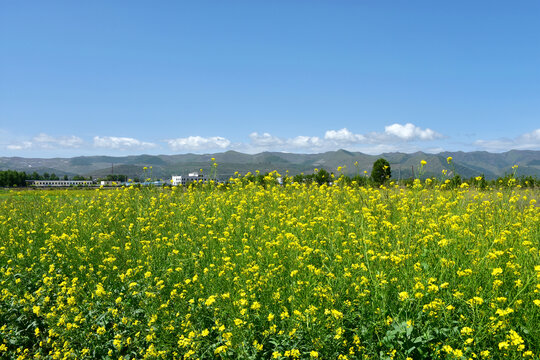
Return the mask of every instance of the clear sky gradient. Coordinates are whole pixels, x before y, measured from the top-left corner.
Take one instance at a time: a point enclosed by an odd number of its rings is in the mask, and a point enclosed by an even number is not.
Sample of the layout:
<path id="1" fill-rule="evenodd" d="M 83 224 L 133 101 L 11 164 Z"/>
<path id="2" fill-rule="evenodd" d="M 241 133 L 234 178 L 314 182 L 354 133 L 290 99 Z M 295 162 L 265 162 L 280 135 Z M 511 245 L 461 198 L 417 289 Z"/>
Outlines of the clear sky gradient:
<path id="1" fill-rule="evenodd" d="M 252 153 L 263 151 L 314 152 L 342 149 L 376 154 L 390 151 L 415 152 L 465 151 L 482 150 L 498 152 L 514 149 L 540 150 L 540 1 L 531 1 L 247 1 L 4 1 L 0 1 L 0 156 L 53 157 L 101 154 L 105 155 L 203 153 L 231 150 Z"/>

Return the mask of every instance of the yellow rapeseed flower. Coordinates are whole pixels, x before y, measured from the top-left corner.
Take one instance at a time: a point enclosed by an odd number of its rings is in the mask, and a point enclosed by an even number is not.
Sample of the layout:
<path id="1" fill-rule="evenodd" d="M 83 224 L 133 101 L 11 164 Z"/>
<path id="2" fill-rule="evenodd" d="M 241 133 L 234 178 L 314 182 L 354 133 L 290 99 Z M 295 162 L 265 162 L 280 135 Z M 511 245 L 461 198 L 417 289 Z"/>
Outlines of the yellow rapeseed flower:
<path id="1" fill-rule="evenodd" d="M 399 296 L 399 300 L 403 301 L 409 298 L 409 296 L 408 292 L 404 291 L 398 294 Z"/>

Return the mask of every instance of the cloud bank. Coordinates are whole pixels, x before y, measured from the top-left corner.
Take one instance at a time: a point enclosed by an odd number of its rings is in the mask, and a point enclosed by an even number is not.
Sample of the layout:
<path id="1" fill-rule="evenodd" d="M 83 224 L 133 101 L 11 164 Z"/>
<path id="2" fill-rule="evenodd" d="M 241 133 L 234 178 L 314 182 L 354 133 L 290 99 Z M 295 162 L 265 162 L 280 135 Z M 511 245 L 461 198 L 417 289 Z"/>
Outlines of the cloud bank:
<path id="1" fill-rule="evenodd" d="M 125 137 L 103 136 L 95 136 L 93 139 L 93 143 L 94 147 L 98 148 L 102 148 L 118 150 L 144 150 L 154 148 L 158 146 L 154 143 L 148 142 L 144 142 L 133 138 Z"/>
<path id="2" fill-rule="evenodd" d="M 53 136 L 43 133 L 28 139 L 23 138 L 16 142 L 7 140 L 0 146 L 12 154 L 54 154 L 58 157 L 62 154 L 104 154 L 136 154 L 150 149 L 155 153 L 185 152 L 206 153 L 233 150 L 248 153 L 254 153 L 266 151 L 302 152 L 306 153 L 330 151 L 342 148 L 352 151 L 358 151 L 370 154 L 378 154 L 386 152 L 412 152 L 416 151 L 435 152 L 445 151 L 445 136 L 429 128 L 422 128 L 411 123 L 401 124 L 395 123 L 384 127 L 382 132 L 355 133 L 346 128 L 326 130 L 322 136 L 299 135 L 292 137 L 279 137 L 266 132 L 262 133 L 254 132 L 250 133 L 245 141 L 235 142 L 223 136 L 192 136 L 173 138 L 151 142 L 129 137 L 107 136 L 95 136 L 87 141 L 75 135 L 63 136 Z M 489 139 L 481 139 L 461 144 L 464 151 L 481 150 L 500 152 L 516 149 L 540 150 L 540 128 L 513 138 Z"/>
<path id="3" fill-rule="evenodd" d="M 325 132 L 324 137 L 310 136 L 299 136 L 292 138 L 280 138 L 267 133 L 260 134 L 256 132 L 250 134 L 250 143 L 245 146 L 255 151 L 268 150 L 282 150 L 292 151 L 299 150 L 322 151 L 343 148 L 359 149 L 370 152 L 377 151 L 393 151 L 399 148 L 414 149 L 405 143 L 412 143 L 420 141 L 430 141 L 442 138 L 444 137 L 430 128 L 424 129 L 409 123 L 403 125 L 397 123 L 385 127 L 384 132 L 373 132 L 365 134 L 356 134 L 345 128 L 337 130 L 329 130 Z"/>
<path id="4" fill-rule="evenodd" d="M 443 136 L 430 129 L 422 129 L 410 123 L 403 125 L 395 123 L 389 126 L 385 126 L 385 134 L 390 137 L 394 136 L 402 140 L 408 141 L 417 140 L 434 140 Z"/>
<path id="5" fill-rule="evenodd" d="M 6 149 L 13 151 L 52 150 L 63 150 L 84 149 L 88 150 L 95 149 L 108 149 L 121 151 L 132 150 L 136 151 L 150 149 L 158 146 L 153 143 L 141 141 L 133 138 L 125 137 L 103 136 L 95 136 L 91 144 L 85 142 L 82 138 L 73 135 L 69 136 L 60 136 L 56 137 L 41 133 L 28 140 L 13 142 L 7 145 Z"/>
<path id="6" fill-rule="evenodd" d="M 166 140 L 166 142 L 171 150 L 176 151 L 193 151 L 219 149 L 223 150 L 227 148 L 231 145 L 231 141 L 223 137 L 216 136 L 214 137 L 188 136 L 190 137 L 172 139 Z"/>
<path id="7" fill-rule="evenodd" d="M 63 136 L 55 137 L 48 135 L 44 133 L 41 133 L 29 140 L 10 144 L 5 147 L 10 150 L 16 150 L 43 149 L 47 150 L 56 149 L 66 148 L 71 149 L 76 148 L 80 148 L 84 143 L 83 139 L 79 137 L 75 136 Z"/>
<path id="8" fill-rule="evenodd" d="M 526 133 L 514 138 L 505 138 L 493 140 L 476 140 L 474 143 L 476 146 L 484 150 L 494 152 L 502 152 L 507 151 L 513 149 L 520 150 L 524 149 L 535 150 L 540 150 L 540 128 L 539 128 L 532 131 L 533 132 Z"/>
<path id="9" fill-rule="evenodd" d="M 322 143 L 321 139 L 317 137 L 303 136 L 299 136 L 292 138 L 288 138 L 284 139 L 274 136 L 273 136 L 268 133 L 259 134 L 256 132 L 254 132 L 249 135 L 250 141 L 250 145 L 254 147 L 261 148 L 265 148 L 272 149 L 276 148 L 293 149 L 308 149 L 320 147 Z"/>

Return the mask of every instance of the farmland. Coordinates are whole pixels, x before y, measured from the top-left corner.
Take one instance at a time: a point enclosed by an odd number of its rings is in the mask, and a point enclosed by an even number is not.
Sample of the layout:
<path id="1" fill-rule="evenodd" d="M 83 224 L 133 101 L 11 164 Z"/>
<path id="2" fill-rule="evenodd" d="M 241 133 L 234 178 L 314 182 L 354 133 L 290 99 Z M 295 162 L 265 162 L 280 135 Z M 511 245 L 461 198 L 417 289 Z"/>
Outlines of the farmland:
<path id="1" fill-rule="evenodd" d="M 465 186 L 451 190 L 416 182 L 414 186 L 373 188 L 341 184 L 335 186 L 287 183 L 283 187 L 267 181 L 265 187 L 236 177 L 230 184 L 192 186 L 188 188 L 125 188 L 101 190 L 5 191 L 0 196 L 0 358 L 71 359 L 215 358 L 232 359 L 325 359 L 538 358 L 540 351 L 540 211 L 537 205 L 539 190 L 514 187 L 483 190 Z"/>

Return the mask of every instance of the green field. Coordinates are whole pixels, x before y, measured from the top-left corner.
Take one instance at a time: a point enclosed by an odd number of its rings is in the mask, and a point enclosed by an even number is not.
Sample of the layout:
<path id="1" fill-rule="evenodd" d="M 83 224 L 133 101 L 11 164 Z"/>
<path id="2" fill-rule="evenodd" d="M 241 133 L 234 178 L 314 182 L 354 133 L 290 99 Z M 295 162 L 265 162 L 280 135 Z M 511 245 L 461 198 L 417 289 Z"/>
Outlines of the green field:
<path id="1" fill-rule="evenodd" d="M 231 184 L 195 186 L 188 188 L 123 188 L 107 190 L 7 191 L 0 194 L 0 359 L 182 359 L 287 359 L 423 359 L 444 358 L 467 359 L 538 358 L 540 354 L 540 210 L 537 204 L 539 190 L 513 188 L 483 191 L 466 187 L 451 191 L 417 184 L 409 188 L 374 188 L 288 184 L 261 186 L 238 179 Z"/>

